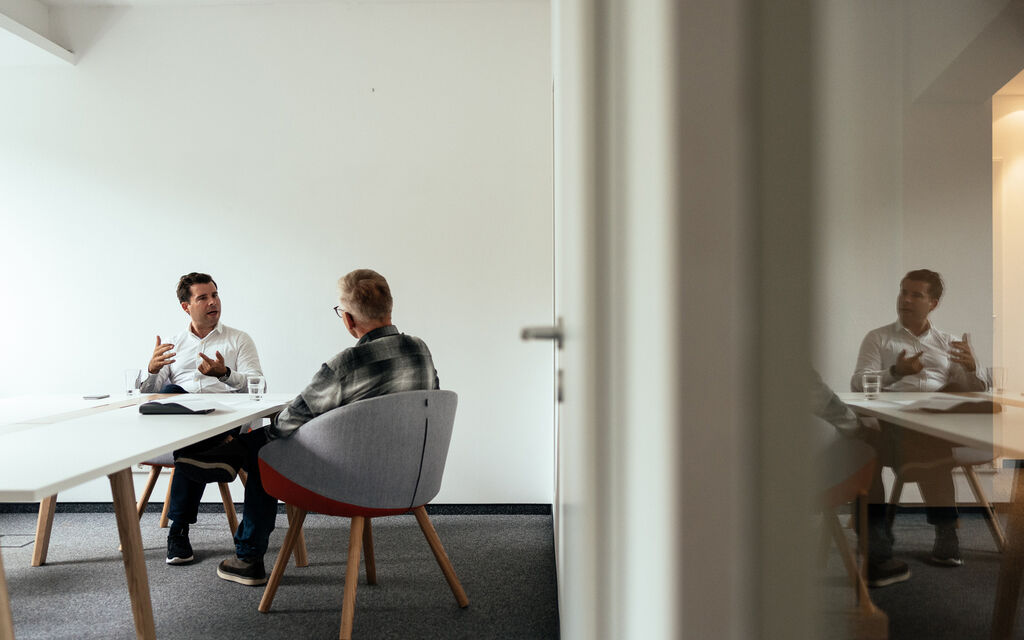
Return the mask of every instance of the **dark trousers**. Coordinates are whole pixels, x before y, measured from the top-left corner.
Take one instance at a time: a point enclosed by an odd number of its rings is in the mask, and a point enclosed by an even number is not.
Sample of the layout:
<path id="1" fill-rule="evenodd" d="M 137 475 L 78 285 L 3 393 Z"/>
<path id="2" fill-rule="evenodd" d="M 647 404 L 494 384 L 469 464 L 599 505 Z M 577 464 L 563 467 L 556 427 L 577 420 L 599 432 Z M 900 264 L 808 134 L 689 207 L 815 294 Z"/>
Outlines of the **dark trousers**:
<path id="1" fill-rule="evenodd" d="M 888 466 L 899 472 L 907 482 L 917 482 L 926 506 L 927 521 L 938 528 L 955 527 L 958 517 L 955 501 L 955 489 L 951 472 L 955 465 L 952 443 L 885 422 L 880 420 L 880 430 L 867 430 L 864 440 L 876 450 L 880 466 Z M 892 519 L 895 515 L 896 505 L 887 505 L 880 469 L 869 490 L 868 501 L 869 556 L 872 562 L 892 558 L 893 535 L 892 530 Z"/>
<path id="2" fill-rule="evenodd" d="M 171 522 L 179 527 L 196 523 L 199 505 L 206 487 L 205 483 L 195 482 L 177 473 L 172 476 L 168 509 L 168 517 Z M 238 429 L 234 429 L 226 433 L 216 435 L 173 452 L 175 460 L 180 456 L 207 450 L 224 442 L 230 436 L 238 433 Z M 187 393 L 183 388 L 177 385 L 169 384 L 160 389 L 160 393 Z"/>
<path id="3" fill-rule="evenodd" d="M 262 484 L 258 462 L 259 449 L 268 441 L 265 428 L 240 435 L 226 446 L 232 447 L 239 446 L 238 450 L 243 456 L 243 467 L 248 473 L 245 493 L 243 517 L 234 537 L 237 557 L 247 559 L 262 559 L 267 550 L 270 535 L 275 526 L 278 499 L 266 493 Z"/>

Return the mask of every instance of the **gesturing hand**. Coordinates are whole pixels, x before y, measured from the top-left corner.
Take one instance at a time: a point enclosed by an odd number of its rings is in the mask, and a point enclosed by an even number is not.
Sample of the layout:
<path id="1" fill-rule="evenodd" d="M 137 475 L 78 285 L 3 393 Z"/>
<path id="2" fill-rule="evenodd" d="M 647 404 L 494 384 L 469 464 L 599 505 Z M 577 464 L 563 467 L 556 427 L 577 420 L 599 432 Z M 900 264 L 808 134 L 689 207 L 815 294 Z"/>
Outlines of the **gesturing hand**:
<path id="1" fill-rule="evenodd" d="M 224 358 L 219 351 L 215 351 L 216 360 L 213 360 L 201 352 L 199 355 L 203 360 L 198 369 L 200 373 L 213 377 L 219 377 L 227 373 L 227 369 Z"/>
<path id="2" fill-rule="evenodd" d="M 151 359 L 148 366 L 148 372 L 151 374 L 157 374 L 163 366 L 176 362 L 173 358 L 176 354 L 170 350 L 174 349 L 174 344 L 161 344 L 161 340 L 159 336 L 156 337 L 156 345 Z"/>
<path id="3" fill-rule="evenodd" d="M 969 343 L 967 334 L 964 334 L 961 341 L 951 341 L 950 359 L 964 367 L 966 371 L 973 373 L 976 369 L 976 363 Z"/>
<path id="4" fill-rule="evenodd" d="M 923 365 L 920 360 L 924 351 L 920 351 L 910 357 L 906 357 L 906 351 L 904 348 L 898 355 L 896 364 L 894 365 L 896 374 L 900 376 L 914 375 L 923 369 Z"/>

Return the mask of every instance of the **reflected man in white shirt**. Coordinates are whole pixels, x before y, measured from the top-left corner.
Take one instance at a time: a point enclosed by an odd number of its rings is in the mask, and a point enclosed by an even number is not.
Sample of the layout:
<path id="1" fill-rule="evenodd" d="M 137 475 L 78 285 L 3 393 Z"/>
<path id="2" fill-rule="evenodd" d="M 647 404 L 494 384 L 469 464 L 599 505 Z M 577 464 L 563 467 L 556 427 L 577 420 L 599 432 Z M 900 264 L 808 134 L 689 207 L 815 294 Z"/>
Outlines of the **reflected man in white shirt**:
<path id="1" fill-rule="evenodd" d="M 924 268 L 908 272 L 901 281 L 896 303 L 897 321 L 869 332 L 862 342 L 851 384 L 852 391 L 862 391 L 862 374 L 881 374 L 883 391 L 977 391 L 986 389 L 986 382 L 978 373 L 978 366 L 966 334 L 960 339 L 933 326 L 928 316 L 938 305 L 944 289 L 943 281 L 938 273 Z M 935 526 L 936 534 L 931 560 L 942 566 L 962 566 L 956 529 L 958 518 L 951 470 L 955 466 L 949 442 L 904 429 L 882 421 L 878 431 L 870 430 L 867 438 L 878 453 L 881 464 L 895 468 L 912 469 L 925 502 L 928 522 Z M 886 525 L 886 507 L 880 475 L 869 491 L 869 527 L 885 535 L 871 535 L 869 565 L 891 557 L 893 538 L 890 525 Z"/>
<path id="2" fill-rule="evenodd" d="M 230 393 L 245 390 L 248 376 L 263 376 L 255 344 L 249 334 L 220 323 L 222 305 L 216 282 L 208 274 L 193 272 L 180 277 L 177 287 L 177 296 L 182 309 L 190 317 L 187 327 L 169 342 L 163 342 L 159 335 L 141 387 L 143 392 L 178 393 Z M 196 522 L 200 502 L 206 485 L 189 479 L 183 474 L 175 473 L 172 478 L 169 501 L 168 516 L 171 522 L 168 538 L 167 565 L 189 564 L 194 558 L 188 535 L 190 525 Z M 173 452 L 175 460 L 183 453 L 203 450 L 220 443 L 237 430 L 218 435 Z"/>

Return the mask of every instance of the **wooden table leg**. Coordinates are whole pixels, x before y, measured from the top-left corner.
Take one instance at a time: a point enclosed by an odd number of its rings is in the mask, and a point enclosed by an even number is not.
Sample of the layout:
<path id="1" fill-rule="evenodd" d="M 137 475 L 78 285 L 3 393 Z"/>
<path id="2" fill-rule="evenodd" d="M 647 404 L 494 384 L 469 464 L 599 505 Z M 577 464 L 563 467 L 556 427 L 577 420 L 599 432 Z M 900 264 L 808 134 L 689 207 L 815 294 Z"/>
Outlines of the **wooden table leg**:
<path id="1" fill-rule="evenodd" d="M 55 494 L 41 500 L 37 520 L 37 525 L 31 566 L 36 567 L 43 565 L 46 560 L 54 515 L 57 495 Z"/>
<path id="2" fill-rule="evenodd" d="M 1013 484 L 1008 524 L 1006 530 L 1006 544 L 999 572 L 993 617 L 991 639 L 996 640 L 1004 640 L 1012 638 L 1024 568 L 1024 470 L 1018 467 L 1014 469 Z"/>
<path id="3" fill-rule="evenodd" d="M 137 515 L 133 481 L 130 468 L 108 475 L 111 486 L 113 502 L 121 545 L 137 638 L 145 640 L 155 640 L 155 626 L 138 516 Z"/>
<path id="4" fill-rule="evenodd" d="M 0 640 L 14 640 L 13 620 L 2 559 L 2 555 L 0 555 Z"/>

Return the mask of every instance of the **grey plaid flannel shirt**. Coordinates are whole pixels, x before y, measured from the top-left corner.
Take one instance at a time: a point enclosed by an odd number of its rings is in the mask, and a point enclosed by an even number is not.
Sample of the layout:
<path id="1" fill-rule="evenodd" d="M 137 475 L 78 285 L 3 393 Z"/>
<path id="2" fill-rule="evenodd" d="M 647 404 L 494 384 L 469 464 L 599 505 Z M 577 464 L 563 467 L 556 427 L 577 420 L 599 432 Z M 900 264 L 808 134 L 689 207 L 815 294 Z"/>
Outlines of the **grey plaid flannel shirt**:
<path id="1" fill-rule="evenodd" d="M 322 366 L 308 386 L 283 410 L 268 431 L 269 438 L 287 437 L 312 418 L 343 405 L 359 400 L 404 391 L 439 389 L 439 381 L 429 349 L 421 339 L 400 333 L 393 324 L 366 333 L 354 347 L 344 350 Z"/>

